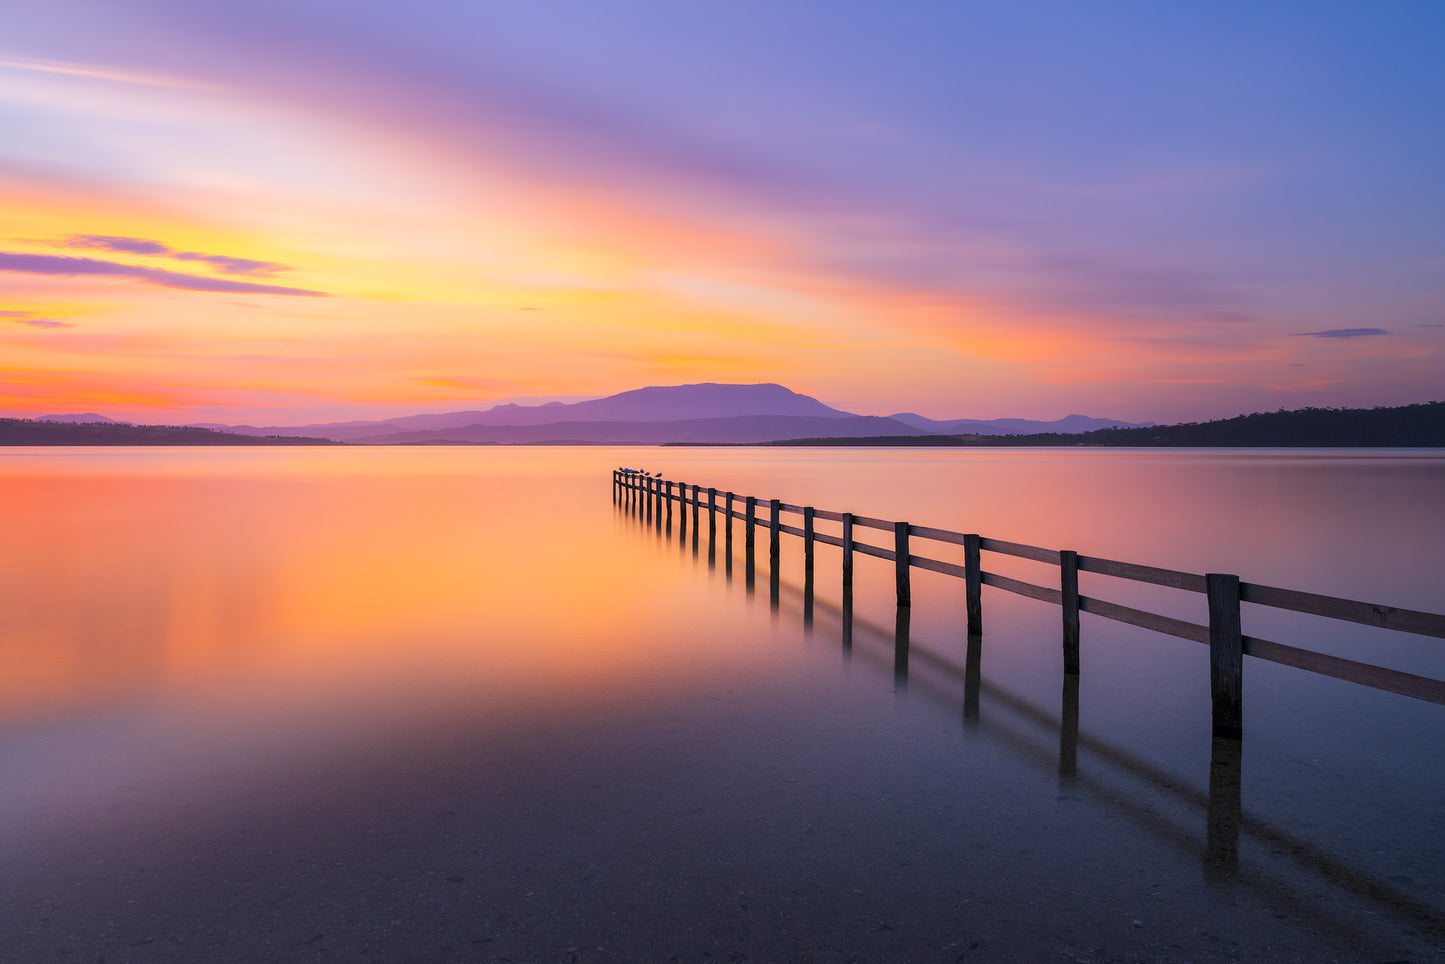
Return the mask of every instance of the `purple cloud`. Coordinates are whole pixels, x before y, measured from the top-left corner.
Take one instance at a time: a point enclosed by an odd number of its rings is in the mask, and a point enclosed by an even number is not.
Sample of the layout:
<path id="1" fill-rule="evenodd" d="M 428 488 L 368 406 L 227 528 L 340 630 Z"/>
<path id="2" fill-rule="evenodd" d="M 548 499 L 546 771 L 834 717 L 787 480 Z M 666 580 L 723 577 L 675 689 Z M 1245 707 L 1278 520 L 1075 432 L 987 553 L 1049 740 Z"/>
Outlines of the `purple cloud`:
<path id="1" fill-rule="evenodd" d="M 96 249 L 143 255 L 169 255 L 171 250 L 165 245 L 151 240 L 118 236 L 94 235 L 73 235 L 61 243 L 66 247 Z"/>
<path id="2" fill-rule="evenodd" d="M 1388 330 L 1377 328 L 1346 328 L 1302 333 L 1296 333 L 1296 337 L 1309 337 L 1342 339 L 1391 334 Z"/>
<path id="3" fill-rule="evenodd" d="M 98 276 L 131 278 L 162 286 L 184 290 L 326 297 L 324 292 L 296 288 L 210 278 L 89 258 L 0 252 L 0 271 L 59 276 Z"/>
<path id="4" fill-rule="evenodd" d="M 184 261 L 202 262 L 211 265 L 224 273 L 252 276 L 270 276 L 279 272 L 291 270 L 289 266 L 278 263 L 220 255 L 180 251 L 153 240 L 120 236 L 81 234 L 71 236 L 60 243 L 63 247 L 105 250 L 130 254 L 162 256 Z"/>

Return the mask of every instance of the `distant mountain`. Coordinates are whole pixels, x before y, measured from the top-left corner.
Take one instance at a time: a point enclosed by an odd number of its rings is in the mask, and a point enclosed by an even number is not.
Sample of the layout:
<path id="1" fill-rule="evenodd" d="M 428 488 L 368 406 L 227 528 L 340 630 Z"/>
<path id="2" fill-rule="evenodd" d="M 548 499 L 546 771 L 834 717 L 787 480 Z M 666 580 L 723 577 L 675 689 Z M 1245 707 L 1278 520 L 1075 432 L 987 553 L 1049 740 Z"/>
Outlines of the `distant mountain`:
<path id="1" fill-rule="evenodd" d="M 48 423 L 94 424 L 100 423 L 111 424 L 123 424 L 106 416 L 95 413 L 81 413 L 79 414 L 52 414 L 36 417 L 32 421 Z"/>
<path id="2" fill-rule="evenodd" d="M 838 437 L 881 435 L 923 435 L 928 433 L 895 420 L 873 416 L 746 415 L 742 416 L 664 421 L 574 421 L 526 425 L 472 425 L 446 429 L 419 430 L 356 438 L 355 442 L 373 444 L 406 444 L 452 442 L 525 444 L 551 442 L 570 442 L 600 444 L 656 444 L 677 442 L 754 443 L 825 433 Z"/>
<path id="3" fill-rule="evenodd" d="M 941 421 L 910 413 L 888 416 L 893 419 L 936 434 L 1002 435 L 1052 432 L 1057 433 L 1080 433 L 1106 428 L 1127 428 L 1152 426 L 1153 422 L 1133 423 L 1112 419 L 1073 415 L 1051 421 L 1045 421 L 1016 418 L 1003 418 L 991 420 L 958 419 Z"/>
<path id="4" fill-rule="evenodd" d="M 76 422 L 53 420 L 0 418 L 0 445 L 77 446 L 119 445 L 182 446 L 330 445 L 337 444 L 327 439 L 259 437 L 220 432 L 192 426 L 133 425 L 112 420 Z"/>
<path id="5" fill-rule="evenodd" d="M 202 422 L 200 427 L 217 428 L 250 435 L 309 435 L 348 441 L 392 436 L 404 432 L 421 432 L 456 428 L 473 425 L 518 426 L 589 422 L 661 422 L 751 416 L 798 416 L 840 418 L 856 417 L 776 384 L 698 384 L 637 389 L 602 398 L 572 403 L 553 402 L 540 405 L 501 404 L 487 409 L 400 417 L 385 420 L 324 423 L 281 427 L 227 426 Z"/>

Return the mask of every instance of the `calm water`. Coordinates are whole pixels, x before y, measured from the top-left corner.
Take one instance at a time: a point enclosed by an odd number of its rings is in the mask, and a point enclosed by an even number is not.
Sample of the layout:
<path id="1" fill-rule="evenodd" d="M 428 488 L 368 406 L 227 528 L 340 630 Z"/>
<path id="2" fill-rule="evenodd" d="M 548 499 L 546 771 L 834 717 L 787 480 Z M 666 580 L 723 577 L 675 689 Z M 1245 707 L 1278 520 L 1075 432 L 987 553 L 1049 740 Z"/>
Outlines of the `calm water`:
<path id="1" fill-rule="evenodd" d="M 814 605 L 805 613 L 799 542 L 786 538 L 774 595 L 762 535 L 757 573 L 695 533 L 648 523 L 612 503 L 610 469 L 625 463 L 705 486 L 1195 572 L 1232 571 L 1251 581 L 1439 612 L 1445 604 L 1445 452 L 816 451 L 628 448 L 0 451 L 0 766 L 0 960 L 412 960 L 1421 961 L 1445 959 L 1445 709 L 1249 659 L 1242 759 L 1210 740 L 1206 648 L 1085 616 L 1078 687 L 1062 679 L 1056 608 L 985 588 L 983 642 L 969 651 L 960 582 L 916 572 L 910 624 L 896 622 L 889 562 L 859 557 L 853 620 L 841 619 L 837 550 L 819 547 Z M 1245 632 L 1438 677 L 1445 676 L 1445 644 L 1245 607 Z M 1083 592 L 1202 622 L 1202 598 L 1084 575 Z M 1047 568 L 985 554 L 985 568 L 1048 584 Z"/>

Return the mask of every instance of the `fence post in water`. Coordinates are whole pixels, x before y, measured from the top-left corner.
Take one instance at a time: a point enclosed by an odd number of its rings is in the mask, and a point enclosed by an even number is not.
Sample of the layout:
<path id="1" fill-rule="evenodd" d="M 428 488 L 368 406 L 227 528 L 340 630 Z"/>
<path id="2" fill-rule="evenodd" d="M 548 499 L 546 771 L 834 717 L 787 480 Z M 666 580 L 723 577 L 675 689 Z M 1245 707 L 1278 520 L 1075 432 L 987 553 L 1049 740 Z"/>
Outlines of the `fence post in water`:
<path id="1" fill-rule="evenodd" d="M 644 481 L 645 513 L 645 519 L 647 523 L 651 523 L 653 519 L 653 514 L 655 498 L 656 480 L 650 477 L 646 477 Z"/>
<path id="2" fill-rule="evenodd" d="M 692 497 L 691 501 L 692 507 L 692 520 L 695 536 L 699 518 L 699 486 L 695 484 L 692 487 Z"/>
<path id="3" fill-rule="evenodd" d="M 1242 642 L 1239 577 L 1231 574 L 1206 574 L 1206 589 L 1208 598 L 1213 734 L 1220 737 L 1240 738 L 1242 734 Z"/>
<path id="4" fill-rule="evenodd" d="M 1079 616 L 1078 565 L 1077 552 L 1063 549 L 1060 553 L 1060 572 L 1063 642 L 1064 672 L 1068 675 L 1078 675 L 1080 671 L 1079 640 L 1080 627 Z"/>
<path id="5" fill-rule="evenodd" d="M 748 496 L 745 502 L 745 547 L 750 556 L 754 548 L 755 533 L 754 532 L 756 516 L 756 497 Z"/>
<path id="6" fill-rule="evenodd" d="M 725 494 L 725 540 L 730 562 L 731 558 L 733 525 L 733 506 L 735 494 L 730 491 Z"/>
<path id="7" fill-rule="evenodd" d="M 717 491 L 715 487 L 709 487 L 707 491 L 708 493 L 709 533 L 709 539 L 710 543 L 715 542 L 716 532 L 716 499 Z"/>
<path id="8" fill-rule="evenodd" d="M 909 546 L 910 525 L 906 522 L 894 522 L 894 542 L 897 606 L 902 607 L 911 606 L 910 557 Z"/>
<path id="9" fill-rule="evenodd" d="M 673 515 L 673 499 L 672 492 L 673 482 L 670 480 L 665 483 L 666 517 L 667 523 L 670 531 Z"/>
<path id="10" fill-rule="evenodd" d="M 815 509 L 810 506 L 803 509 L 804 548 L 804 562 L 805 574 L 811 578 L 814 567 L 815 543 Z"/>
<path id="11" fill-rule="evenodd" d="M 967 623 L 967 634 L 972 635 L 981 635 L 981 540 L 978 534 L 964 534 Z"/>
<path id="12" fill-rule="evenodd" d="M 853 524 L 853 514 L 844 512 L 842 516 L 842 589 L 845 599 L 851 599 L 853 584 L 853 540 L 852 536 Z"/>
<path id="13" fill-rule="evenodd" d="M 769 544 L 770 562 L 771 569 L 775 574 L 778 568 L 780 553 L 780 500 L 773 498 L 770 502 Z"/>

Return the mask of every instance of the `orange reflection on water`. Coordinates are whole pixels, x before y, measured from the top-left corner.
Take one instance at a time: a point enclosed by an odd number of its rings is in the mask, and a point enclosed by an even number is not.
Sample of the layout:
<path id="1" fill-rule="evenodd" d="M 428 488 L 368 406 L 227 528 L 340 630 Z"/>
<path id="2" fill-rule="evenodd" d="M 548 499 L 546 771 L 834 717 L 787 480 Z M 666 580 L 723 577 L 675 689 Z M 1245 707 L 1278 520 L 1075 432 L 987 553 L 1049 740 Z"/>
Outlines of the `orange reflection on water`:
<path id="1" fill-rule="evenodd" d="M 347 679 L 509 679 L 519 691 L 592 685 L 649 675 L 668 632 L 657 624 L 658 580 L 646 586 L 630 576 L 627 552 L 656 551 L 656 545 L 618 539 L 601 455 L 589 478 L 549 468 L 547 455 L 472 450 L 157 453 L 8 459 L 0 467 L 0 521 L 11 549 L 4 560 L 1 713 L 11 718 L 94 704 L 235 688 L 332 687 Z M 685 572 L 664 575 L 686 595 Z"/>

